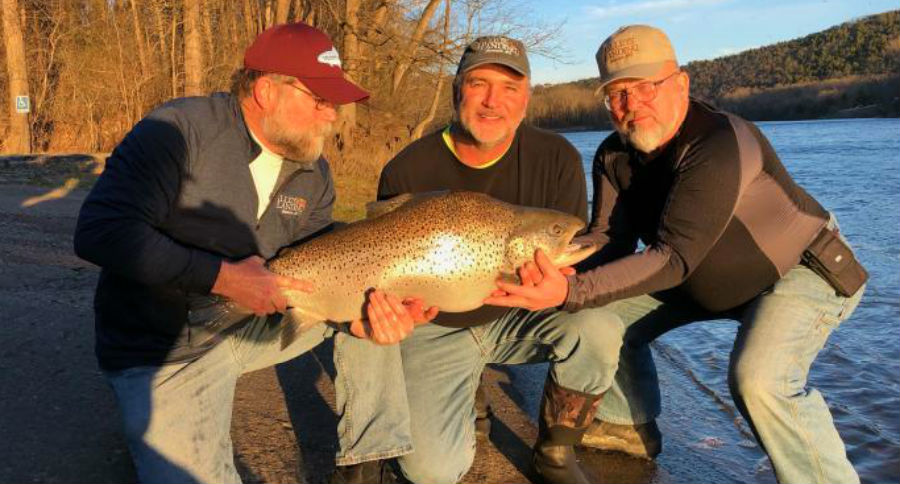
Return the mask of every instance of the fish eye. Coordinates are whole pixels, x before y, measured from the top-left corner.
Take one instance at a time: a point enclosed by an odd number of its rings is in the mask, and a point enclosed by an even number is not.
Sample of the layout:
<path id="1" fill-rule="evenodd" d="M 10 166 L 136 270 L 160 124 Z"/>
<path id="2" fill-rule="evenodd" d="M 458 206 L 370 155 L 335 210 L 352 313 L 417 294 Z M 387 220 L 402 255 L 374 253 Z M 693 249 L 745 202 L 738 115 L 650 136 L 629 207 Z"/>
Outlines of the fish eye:
<path id="1" fill-rule="evenodd" d="M 558 224 L 553 224 L 550 228 L 550 234 L 553 236 L 559 236 L 563 234 L 564 232 L 564 227 L 560 224 L 556 223 Z"/>

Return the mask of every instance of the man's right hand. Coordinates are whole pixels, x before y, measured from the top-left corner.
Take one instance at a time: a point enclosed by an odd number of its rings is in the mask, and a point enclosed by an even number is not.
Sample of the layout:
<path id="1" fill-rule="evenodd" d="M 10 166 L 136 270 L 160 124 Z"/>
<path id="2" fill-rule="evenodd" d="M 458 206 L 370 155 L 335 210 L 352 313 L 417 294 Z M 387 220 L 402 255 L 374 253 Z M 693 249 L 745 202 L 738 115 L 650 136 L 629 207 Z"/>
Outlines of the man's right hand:
<path id="1" fill-rule="evenodd" d="M 285 290 L 312 292 L 314 288 L 311 282 L 301 280 L 279 275 L 268 270 L 265 266 L 265 260 L 258 256 L 252 256 L 236 262 L 223 260 L 217 277 L 211 292 L 228 298 L 240 306 L 244 307 L 258 316 L 262 316 L 278 312 L 285 312 L 288 307 L 288 302 L 284 295 Z"/>

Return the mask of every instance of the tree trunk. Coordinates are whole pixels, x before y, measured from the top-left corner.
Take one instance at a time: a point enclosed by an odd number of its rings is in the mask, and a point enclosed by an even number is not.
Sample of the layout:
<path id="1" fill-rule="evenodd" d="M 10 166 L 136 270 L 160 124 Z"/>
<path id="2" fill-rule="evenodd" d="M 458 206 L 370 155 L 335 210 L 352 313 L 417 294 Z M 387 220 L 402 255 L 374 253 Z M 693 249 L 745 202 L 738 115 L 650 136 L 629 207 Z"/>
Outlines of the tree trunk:
<path id="1" fill-rule="evenodd" d="M 178 97 L 178 71 L 176 61 L 177 29 L 177 9 L 172 9 L 171 28 L 171 42 L 169 54 L 170 58 L 169 61 L 170 67 L 171 81 L 172 97 Z"/>
<path id="2" fill-rule="evenodd" d="M 396 93 L 412 61 L 412 57 L 424 36 L 430 21 L 441 1 L 442 0 L 429 0 L 429 2 L 423 11 L 412 36 L 407 44 L 403 47 L 393 74 L 392 85 L 392 93 Z"/>
<path id="3" fill-rule="evenodd" d="M 167 36 L 163 12 L 164 7 L 158 2 L 154 2 L 152 7 L 156 23 L 156 27 L 158 40 L 158 58 L 155 63 L 162 66 L 167 57 Z M 166 74 L 166 70 L 161 74 Z"/>
<path id="4" fill-rule="evenodd" d="M 31 133 L 28 113 L 18 113 L 16 109 L 16 96 L 29 96 L 26 60 L 22 29 L 18 15 L 18 6 L 16 0 L 2 0 L 2 17 L 5 45 L 8 80 L 9 120 L 10 129 L 5 141 L 5 151 L 9 153 L 31 153 Z"/>
<path id="5" fill-rule="evenodd" d="M 438 73 L 438 80 L 430 108 L 425 118 L 423 119 L 416 125 L 411 134 L 411 141 L 415 141 L 421 137 L 426 127 L 434 120 L 438 106 L 444 82 L 445 76 L 442 68 Z"/>
<path id="6" fill-rule="evenodd" d="M 342 66 L 346 77 L 353 81 L 357 81 L 357 69 L 359 54 L 359 46 L 357 33 L 358 23 L 359 0 L 346 0 L 345 17 L 343 24 L 343 45 L 341 50 Z M 356 125 L 357 112 L 355 103 L 349 103 L 341 107 L 340 113 L 341 117 L 338 126 L 338 135 L 342 141 L 342 149 L 348 149 L 352 148 L 350 132 Z"/>
<path id="7" fill-rule="evenodd" d="M 207 0 L 204 8 L 201 9 L 201 16 L 203 31 L 203 42 L 209 65 L 214 63 L 216 58 L 216 53 L 213 34 L 213 17 L 220 19 L 219 24 L 221 26 L 223 22 L 221 22 L 221 11 L 216 11 L 219 7 L 215 7 L 211 1 Z M 210 67 L 204 66 L 205 70 Z"/>
<path id="8" fill-rule="evenodd" d="M 383 30 L 389 9 L 394 0 L 383 0 L 375 7 L 369 27 L 366 33 L 367 42 L 370 47 L 368 53 L 369 62 L 368 75 L 372 78 L 376 77 L 382 66 L 384 57 L 372 47 L 378 40 L 384 36 Z"/>
<path id="9" fill-rule="evenodd" d="M 147 56 L 147 52 L 146 41 L 141 27 L 140 12 L 139 14 L 138 0 L 130 0 L 132 13 L 133 27 L 138 53 L 142 77 L 149 75 L 149 66 Z"/>
<path id="10" fill-rule="evenodd" d="M 261 8 L 261 14 L 262 30 L 268 29 L 272 24 L 274 16 L 272 9 L 272 5 L 270 1 L 264 1 L 264 8 L 265 9 Z"/>
<path id="11" fill-rule="evenodd" d="M 422 135 L 425 128 L 434 120 L 441 95 L 445 78 L 443 56 L 439 62 L 437 75 L 438 79 L 431 105 L 425 118 L 418 123 L 411 133 L 411 141 L 419 139 Z M 451 0 L 445 0 L 445 9 L 443 27 L 443 37 L 442 48 L 446 48 L 449 40 L 449 28 L 451 9 Z"/>
<path id="12" fill-rule="evenodd" d="M 290 8 L 291 4 L 291 0 L 277 0 L 276 8 L 275 13 L 275 24 L 282 24 L 287 22 Z"/>
<path id="13" fill-rule="evenodd" d="M 251 0 L 244 0 L 243 4 L 243 12 L 245 23 L 246 37 L 252 41 L 257 33 L 254 27 L 253 11 L 252 9 Z"/>
<path id="14" fill-rule="evenodd" d="M 184 0 L 183 6 L 184 10 L 184 61 L 185 83 L 184 95 L 189 96 L 203 95 L 203 72 L 202 41 L 200 11 L 200 0 Z"/>

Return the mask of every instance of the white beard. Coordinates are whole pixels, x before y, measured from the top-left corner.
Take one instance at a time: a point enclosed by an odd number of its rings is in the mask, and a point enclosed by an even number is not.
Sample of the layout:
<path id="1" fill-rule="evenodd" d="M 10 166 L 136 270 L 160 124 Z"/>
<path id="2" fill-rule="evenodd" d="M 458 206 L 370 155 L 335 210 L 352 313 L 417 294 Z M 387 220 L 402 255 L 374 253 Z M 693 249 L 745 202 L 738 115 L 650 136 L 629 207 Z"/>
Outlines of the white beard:
<path id="1" fill-rule="evenodd" d="M 635 129 L 625 135 L 629 142 L 633 145 L 635 149 L 644 153 L 650 153 L 660 146 L 664 133 L 664 127 L 658 124 L 652 128 Z"/>
<path id="2" fill-rule="evenodd" d="M 271 143 L 279 148 L 282 156 L 291 161 L 299 163 L 308 169 L 321 156 L 324 146 L 325 139 L 330 133 L 332 129 L 332 123 L 318 125 L 306 130 L 300 130 L 295 126 L 289 124 L 284 121 L 285 117 L 280 107 L 277 107 L 276 112 L 261 121 L 263 134 Z"/>

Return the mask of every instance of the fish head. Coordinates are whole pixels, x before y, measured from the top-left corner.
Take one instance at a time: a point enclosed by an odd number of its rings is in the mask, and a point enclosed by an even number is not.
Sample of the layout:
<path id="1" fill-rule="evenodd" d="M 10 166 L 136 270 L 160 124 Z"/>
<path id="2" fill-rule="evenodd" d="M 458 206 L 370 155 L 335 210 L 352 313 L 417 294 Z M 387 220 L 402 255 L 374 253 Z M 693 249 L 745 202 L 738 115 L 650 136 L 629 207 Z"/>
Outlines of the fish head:
<path id="1" fill-rule="evenodd" d="M 572 239 L 585 225 L 583 221 L 577 217 L 556 210 L 524 207 L 518 207 L 515 225 L 508 240 L 507 251 L 507 271 L 512 267 L 512 272 L 526 262 L 533 260 L 536 249 L 541 249 L 557 267 L 570 266 L 585 259 L 598 250 L 594 244 L 573 244 Z"/>

